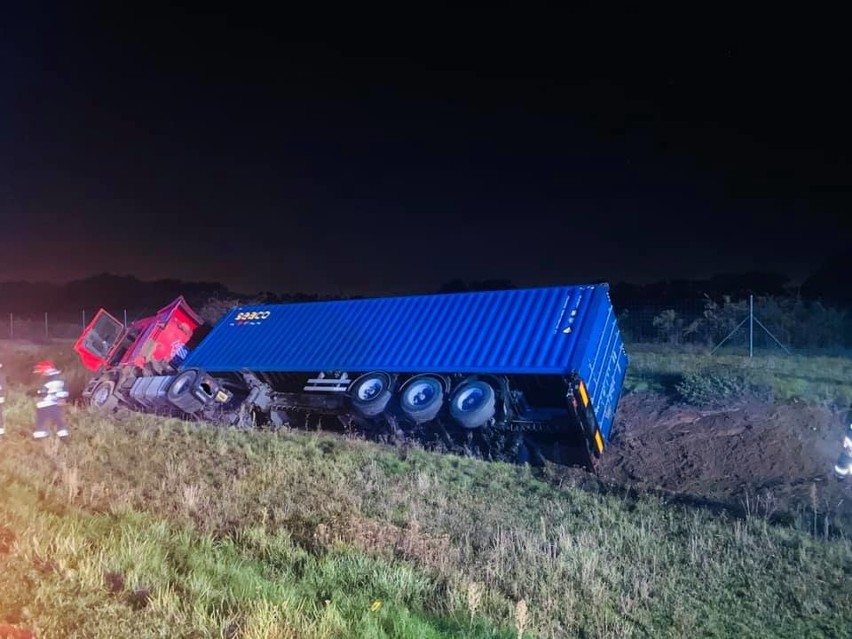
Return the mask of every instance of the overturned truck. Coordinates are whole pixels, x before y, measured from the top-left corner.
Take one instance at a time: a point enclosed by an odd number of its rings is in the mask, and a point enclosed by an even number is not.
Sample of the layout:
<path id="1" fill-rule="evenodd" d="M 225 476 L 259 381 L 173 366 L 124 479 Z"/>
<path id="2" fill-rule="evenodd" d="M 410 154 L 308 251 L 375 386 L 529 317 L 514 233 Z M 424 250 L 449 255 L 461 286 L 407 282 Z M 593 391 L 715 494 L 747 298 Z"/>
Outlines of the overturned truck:
<path id="1" fill-rule="evenodd" d="M 211 330 L 181 297 L 157 313 L 128 327 L 101 309 L 74 346 L 86 366 L 95 373 L 83 396 L 100 411 L 122 408 L 188 417 L 234 427 L 308 427 L 351 431 L 386 441 L 415 440 L 427 447 L 497 460 L 538 463 L 548 460 L 593 469 L 609 441 L 628 361 L 606 284 L 250 306 L 231 309 Z"/>

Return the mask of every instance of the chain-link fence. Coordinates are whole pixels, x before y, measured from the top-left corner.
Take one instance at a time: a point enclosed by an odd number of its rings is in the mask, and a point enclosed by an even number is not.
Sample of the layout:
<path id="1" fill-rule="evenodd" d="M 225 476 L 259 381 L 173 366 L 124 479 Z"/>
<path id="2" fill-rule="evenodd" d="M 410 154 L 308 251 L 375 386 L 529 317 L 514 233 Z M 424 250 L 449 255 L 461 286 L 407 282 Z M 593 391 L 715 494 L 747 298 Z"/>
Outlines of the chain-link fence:
<path id="1" fill-rule="evenodd" d="M 76 312 L 17 313 L 11 312 L 0 314 L 0 339 L 16 339 L 36 342 L 54 340 L 72 340 L 79 337 L 84 327 L 91 321 L 98 309 L 82 309 Z M 140 318 L 153 315 L 157 309 L 122 309 L 110 311 L 116 318 L 127 326 Z"/>
<path id="2" fill-rule="evenodd" d="M 852 315 L 846 311 L 825 306 L 820 303 L 793 297 L 759 297 L 736 299 L 728 298 L 718 301 L 708 299 L 666 304 L 649 303 L 620 305 L 618 299 L 613 300 L 626 344 L 662 345 L 713 353 L 718 349 L 743 353 L 772 351 L 779 352 L 812 352 L 849 355 L 852 351 Z M 98 309 L 82 309 L 75 312 L 22 313 L 0 313 L 0 339 L 19 339 L 35 341 L 58 339 L 76 339 Z M 154 314 L 159 309 L 109 309 L 110 313 L 127 325 L 140 318 Z M 210 319 L 226 312 L 224 308 L 214 314 L 202 313 Z"/>
<path id="3" fill-rule="evenodd" d="M 848 355 L 852 352 L 852 316 L 846 311 L 825 306 L 817 302 L 796 298 L 756 297 L 736 300 L 728 298 L 721 301 L 701 300 L 666 305 L 646 304 L 629 307 L 616 307 L 622 332 L 627 344 L 658 344 L 716 353 L 719 349 L 744 353 L 774 351 L 780 353 L 791 352 Z"/>

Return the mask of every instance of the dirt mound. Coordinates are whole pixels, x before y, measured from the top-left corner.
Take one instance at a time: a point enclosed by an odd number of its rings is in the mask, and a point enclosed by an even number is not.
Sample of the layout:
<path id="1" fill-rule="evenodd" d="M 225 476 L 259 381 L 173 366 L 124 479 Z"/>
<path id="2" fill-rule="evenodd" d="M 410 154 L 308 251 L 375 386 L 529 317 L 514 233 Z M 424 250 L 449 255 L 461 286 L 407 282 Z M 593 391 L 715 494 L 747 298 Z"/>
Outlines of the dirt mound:
<path id="1" fill-rule="evenodd" d="M 845 413 L 799 403 L 770 403 L 751 399 L 723 410 L 702 410 L 673 402 L 663 396 L 651 393 L 634 393 L 625 396 L 620 404 L 612 442 L 601 463 L 600 476 L 605 482 L 671 493 L 701 501 L 749 509 L 761 515 L 812 512 L 832 515 L 833 525 L 852 525 L 852 482 L 839 482 L 832 473 L 849 415 Z"/>

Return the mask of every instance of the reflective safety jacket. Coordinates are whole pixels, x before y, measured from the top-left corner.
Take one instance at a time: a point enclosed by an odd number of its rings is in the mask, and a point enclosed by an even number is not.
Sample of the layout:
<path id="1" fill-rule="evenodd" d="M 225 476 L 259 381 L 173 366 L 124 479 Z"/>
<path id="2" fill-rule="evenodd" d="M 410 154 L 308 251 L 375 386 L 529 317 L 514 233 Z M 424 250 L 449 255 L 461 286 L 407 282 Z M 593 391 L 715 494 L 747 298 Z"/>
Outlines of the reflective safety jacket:
<path id="1" fill-rule="evenodd" d="M 65 388 L 65 383 L 62 377 L 57 373 L 46 376 L 43 386 L 38 390 L 39 400 L 36 404 L 37 408 L 44 408 L 64 404 L 69 395 Z"/>

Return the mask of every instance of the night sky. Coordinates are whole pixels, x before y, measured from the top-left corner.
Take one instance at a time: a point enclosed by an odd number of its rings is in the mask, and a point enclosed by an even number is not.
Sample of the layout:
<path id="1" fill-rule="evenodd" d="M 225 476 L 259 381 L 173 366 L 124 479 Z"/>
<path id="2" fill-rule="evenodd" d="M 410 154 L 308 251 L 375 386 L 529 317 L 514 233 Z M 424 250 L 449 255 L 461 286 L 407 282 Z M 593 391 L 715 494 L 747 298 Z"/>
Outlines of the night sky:
<path id="1" fill-rule="evenodd" d="M 438 16 L 433 6 L 400 5 L 396 12 L 342 14 L 330 7 L 312 15 L 292 12 L 258 13 L 239 3 L 218 14 L 124 6 L 97 10 L 22 3 L 0 27 L 0 279 L 61 281 L 102 273 L 221 282 L 235 290 L 367 295 L 430 292 L 449 280 L 507 279 L 521 286 L 707 277 L 721 271 L 780 271 L 798 281 L 852 243 L 852 137 L 848 38 L 721 16 L 719 27 L 696 15 L 603 14 L 455 10 Z"/>

